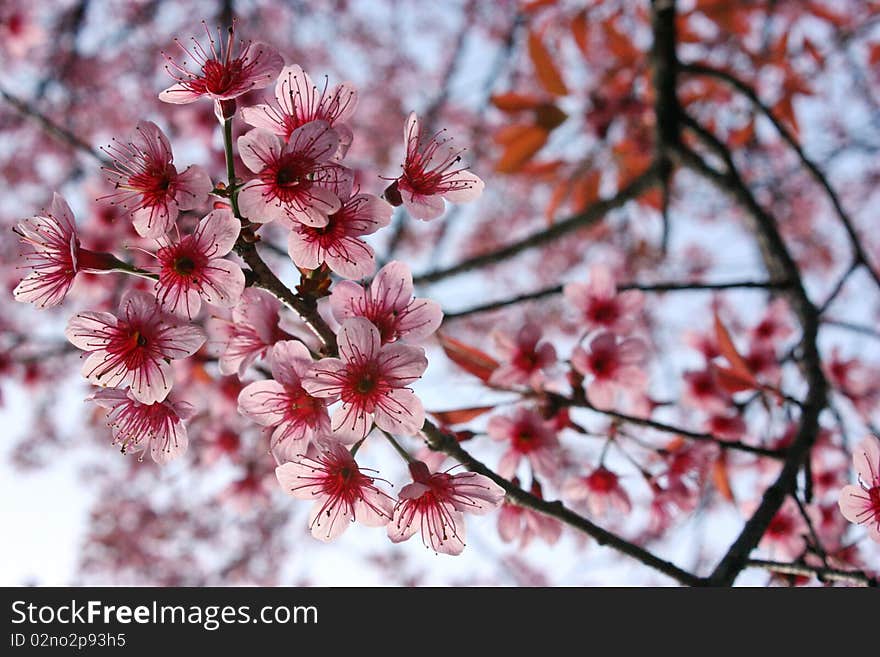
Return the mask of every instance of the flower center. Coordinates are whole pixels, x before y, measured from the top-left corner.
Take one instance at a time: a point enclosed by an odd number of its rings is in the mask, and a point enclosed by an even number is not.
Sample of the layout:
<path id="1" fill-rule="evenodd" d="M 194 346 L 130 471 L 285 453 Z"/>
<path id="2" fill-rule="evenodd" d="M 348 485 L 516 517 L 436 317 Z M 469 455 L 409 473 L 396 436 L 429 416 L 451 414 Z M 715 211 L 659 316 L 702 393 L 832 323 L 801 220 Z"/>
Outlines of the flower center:
<path id="1" fill-rule="evenodd" d="M 183 276 L 191 276 L 196 268 L 196 264 L 192 258 L 184 255 L 175 259 L 173 266 L 175 272 Z"/>
<path id="2" fill-rule="evenodd" d="M 376 389 L 376 382 L 375 378 L 369 375 L 365 375 L 358 380 L 355 387 L 358 393 L 367 395 Z"/>

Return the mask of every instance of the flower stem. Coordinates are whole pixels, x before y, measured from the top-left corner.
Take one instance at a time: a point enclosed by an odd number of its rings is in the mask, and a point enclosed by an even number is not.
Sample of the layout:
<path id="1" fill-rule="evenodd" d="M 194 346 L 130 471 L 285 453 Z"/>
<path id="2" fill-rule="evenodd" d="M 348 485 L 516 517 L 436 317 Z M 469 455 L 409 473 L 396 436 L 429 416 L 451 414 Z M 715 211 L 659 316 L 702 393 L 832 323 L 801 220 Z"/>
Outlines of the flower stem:
<path id="1" fill-rule="evenodd" d="M 415 462 L 415 460 L 397 441 L 391 434 L 386 431 L 382 430 L 382 432 L 390 443 L 401 457 L 409 464 Z"/>
<path id="2" fill-rule="evenodd" d="M 234 159 L 233 146 L 232 116 L 224 120 L 223 126 L 224 148 L 228 181 L 229 197 L 235 216 L 241 219 L 240 212 L 238 207 Z"/>

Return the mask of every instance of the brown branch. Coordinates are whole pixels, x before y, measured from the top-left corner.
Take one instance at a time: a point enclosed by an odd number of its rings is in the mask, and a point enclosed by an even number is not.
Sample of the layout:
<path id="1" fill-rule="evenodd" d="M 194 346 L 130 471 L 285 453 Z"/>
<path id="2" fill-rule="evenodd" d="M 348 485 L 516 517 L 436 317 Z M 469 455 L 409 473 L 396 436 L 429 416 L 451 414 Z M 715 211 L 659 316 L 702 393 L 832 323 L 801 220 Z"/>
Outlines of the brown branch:
<path id="1" fill-rule="evenodd" d="M 481 474 L 491 479 L 504 489 L 508 500 L 518 505 L 535 510 L 554 518 L 592 537 L 601 545 L 608 546 L 649 566 L 682 584 L 692 586 L 704 585 L 704 580 L 686 571 L 642 548 L 602 528 L 570 510 L 558 501 L 546 501 L 523 490 L 500 476 L 473 457 L 453 438 L 443 432 L 427 420 L 422 430 L 428 445 L 431 449 L 445 453 L 464 465 L 468 470 Z"/>
<path id="2" fill-rule="evenodd" d="M 76 135 L 48 117 L 28 103 L 0 87 L 0 96 L 19 113 L 36 121 L 46 132 L 60 141 L 88 155 L 105 166 L 112 164 L 95 149 Z"/>
<path id="3" fill-rule="evenodd" d="M 776 574 L 793 576 L 814 577 L 821 582 L 838 582 L 852 584 L 865 587 L 876 587 L 880 584 L 877 579 L 872 577 L 861 571 L 846 571 L 827 567 L 813 566 L 802 563 L 788 563 L 763 560 L 747 560 L 746 567 L 764 569 Z"/>
<path id="4" fill-rule="evenodd" d="M 717 291 L 735 289 L 756 289 L 761 290 L 780 289 L 786 287 L 787 283 L 772 281 L 735 281 L 731 282 L 708 283 L 690 282 L 666 282 L 651 284 L 628 283 L 617 286 L 618 291 L 637 290 L 650 293 L 683 292 L 690 291 Z M 564 285 L 557 285 L 532 292 L 475 306 L 459 311 L 444 312 L 444 320 L 455 319 L 495 310 L 528 301 L 537 300 L 562 293 Z"/>
<path id="5" fill-rule="evenodd" d="M 414 284 L 421 284 L 434 282 L 489 265 L 493 265 L 513 257 L 525 251 L 557 240 L 576 230 L 595 224 L 609 212 L 640 196 L 659 182 L 660 168 L 655 163 L 611 198 L 597 201 L 581 212 L 555 224 L 546 230 L 528 236 L 498 250 L 476 256 L 445 269 L 435 270 L 414 276 Z"/>
<path id="6" fill-rule="evenodd" d="M 757 201 L 742 178 L 727 147 L 711 133 L 689 117 L 684 117 L 684 123 L 711 149 L 722 157 L 727 168 L 726 172 L 719 172 L 704 162 L 701 156 L 686 147 L 679 148 L 678 154 L 684 164 L 716 186 L 730 195 L 746 209 L 770 278 L 792 281 L 786 292 L 793 309 L 801 325 L 802 366 L 808 387 L 806 398 L 801 407 L 801 416 L 797 432 L 781 471 L 773 484 L 766 489 L 760 503 L 709 578 L 712 585 L 731 585 L 748 562 L 749 555 L 759 542 L 773 518 L 781 507 L 787 495 L 794 492 L 798 473 L 818 435 L 820 426 L 819 417 L 826 405 L 827 387 L 817 343 L 817 336 L 820 319 L 818 311 L 807 295 L 797 266 L 779 232 L 775 219 Z"/>
<path id="7" fill-rule="evenodd" d="M 740 451 L 764 457 L 782 460 L 786 458 L 786 450 L 774 449 L 751 445 L 737 441 L 723 439 L 709 433 L 695 431 L 650 419 L 625 414 L 609 409 L 600 409 L 591 404 L 586 398 L 581 389 L 574 399 L 553 393 L 546 393 L 551 402 L 560 407 L 576 407 L 585 408 L 597 413 L 605 415 L 616 420 L 676 435 L 693 440 L 713 443 L 722 449 Z"/>
<path id="8" fill-rule="evenodd" d="M 699 63 L 682 65 L 682 70 L 693 74 L 710 76 L 722 80 L 735 88 L 748 98 L 753 105 L 769 120 L 780 135 L 796 154 L 801 163 L 827 194 L 847 234 L 854 257 L 858 263 L 864 266 L 878 287 L 880 287 L 880 277 L 873 267 L 867 254 L 864 250 L 852 219 L 843 207 L 842 203 L 837 193 L 818 165 L 808 157 L 790 130 L 773 114 L 772 109 L 761 100 L 754 88 L 729 72 Z"/>

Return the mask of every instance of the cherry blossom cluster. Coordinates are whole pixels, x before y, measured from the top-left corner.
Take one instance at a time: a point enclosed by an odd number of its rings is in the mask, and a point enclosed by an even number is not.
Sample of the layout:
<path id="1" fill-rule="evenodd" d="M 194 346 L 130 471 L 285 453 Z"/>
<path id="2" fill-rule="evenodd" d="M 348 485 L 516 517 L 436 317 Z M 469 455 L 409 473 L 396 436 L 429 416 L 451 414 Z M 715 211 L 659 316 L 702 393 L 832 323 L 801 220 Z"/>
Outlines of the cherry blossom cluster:
<path id="1" fill-rule="evenodd" d="M 182 64 L 165 55 L 175 84 L 158 95 L 164 102 L 181 104 L 210 99 L 224 132 L 228 180 L 214 182 L 202 166 L 177 167 L 168 137 L 156 123 L 141 120 L 131 136 L 103 148 L 112 163 L 104 168 L 115 191 L 102 199 L 125 210 L 143 244 L 135 249 L 146 265 L 82 248 L 73 214 L 64 199 L 56 193 L 50 210 L 16 226 L 30 271 L 15 290 L 15 299 L 42 307 L 60 305 L 79 273 L 121 273 L 130 277 L 116 312 L 81 311 L 71 317 L 64 334 L 83 354 L 82 375 L 98 389 L 88 399 L 106 410 L 115 443 L 125 452 L 147 453 L 159 464 L 181 455 L 188 448 L 186 422 L 195 413 L 173 364 L 214 349 L 219 373 L 251 381 L 242 387 L 237 400 L 239 413 L 266 430 L 280 488 L 292 496 L 315 501 L 308 524 L 314 537 L 331 541 L 353 522 L 386 527 L 390 541 L 401 542 L 419 532 L 425 544 L 439 553 L 459 554 L 465 546 L 464 513 L 485 513 L 501 505 L 505 491 L 487 477 L 469 472 L 434 471 L 402 450 L 394 438 L 418 435 L 426 419 L 422 404 L 410 386 L 422 376 L 428 365 L 422 342 L 438 329 L 443 315 L 437 302 L 414 297 L 412 275 L 406 264 L 392 260 L 376 272 L 375 252 L 362 238 L 390 224 L 394 206 L 403 205 L 412 217 L 428 221 L 444 214 L 444 200 L 459 204 L 479 197 L 484 183 L 464 166 L 461 155 L 441 133 L 426 137 L 414 112 L 404 122 L 404 165 L 381 197 L 362 190 L 344 159 L 355 138 L 349 122 L 358 104 L 358 92 L 350 83 L 317 85 L 298 65 L 285 65 L 281 55 L 266 43 L 236 42 L 231 28 L 224 43 L 209 31 L 207 46 L 193 38 Z M 291 292 L 234 259 L 260 241 L 260 229 L 269 222 L 287 232 L 289 257 L 310 285 L 297 287 L 298 318 L 290 318 L 281 303 Z M 368 436 L 384 434 L 405 456 L 412 479 L 394 499 L 376 483 L 383 482 L 354 458 Z M 275 82 L 275 102 L 238 108 L 241 96 Z M 335 333 L 335 346 L 315 340 L 322 323 Z M 251 127 L 234 142 L 232 128 L 237 119 Z M 317 309 L 320 300 L 322 312 L 302 317 L 302 308 Z M 248 173 L 235 171 L 235 150 Z M 188 220 L 191 214 L 202 217 L 193 226 Z"/>

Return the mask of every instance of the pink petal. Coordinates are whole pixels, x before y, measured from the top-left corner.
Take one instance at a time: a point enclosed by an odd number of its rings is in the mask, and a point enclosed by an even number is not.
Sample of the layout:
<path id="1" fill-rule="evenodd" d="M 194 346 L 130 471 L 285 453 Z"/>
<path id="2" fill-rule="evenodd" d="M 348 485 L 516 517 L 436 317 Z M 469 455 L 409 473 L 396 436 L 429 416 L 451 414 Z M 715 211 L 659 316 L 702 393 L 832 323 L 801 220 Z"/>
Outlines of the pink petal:
<path id="1" fill-rule="evenodd" d="M 592 296 L 603 298 L 611 298 L 615 296 L 617 292 L 616 283 L 610 269 L 603 265 L 595 265 L 590 268 L 589 283 L 589 291 Z"/>
<path id="2" fill-rule="evenodd" d="M 324 358 L 314 363 L 302 378 L 302 386 L 309 394 L 318 397 L 332 398 L 338 396 L 344 387 L 343 380 L 343 374 L 346 369 L 345 364 L 338 358 Z"/>
<path id="3" fill-rule="evenodd" d="M 244 185 L 239 192 L 238 203 L 241 214 L 252 222 L 259 223 L 266 223 L 274 220 L 279 221 L 285 221 L 288 217 L 288 211 L 286 206 L 281 204 L 277 199 L 268 192 L 268 188 L 259 180 L 252 180 Z"/>
<path id="4" fill-rule="evenodd" d="M 112 314 L 105 312 L 84 311 L 73 316 L 69 321 L 65 331 L 66 338 L 76 347 L 85 351 L 92 351 L 106 345 L 108 340 L 103 331 L 104 327 L 115 327 L 118 319 Z"/>
<path id="5" fill-rule="evenodd" d="M 455 489 L 456 493 L 467 497 L 467 504 L 452 502 L 457 509 L 478 515 L 483 515 L 492 511 L 501 505 L 505 496 L 505 490 L 486 476 L 470 472 L 454 475 Z"/>
<path id="6" fill-rule="evenodd" d="M 187 431 L 182 422 L 178 421 L 171 424 L 166 433 L 153 438 L 150 442 L 150 450 L 153 461 L 160 465 L 164 465 L 183 454 L 188 449 L 188 438 Z"/>
<path id="7" fill-rule="evenodd" d="M 163 361 L 158 362 L 151 360 L 147 360 L 137 369 L 131 371 L 130 391 L 133 397 L 142 403 L 149 404 L 164 401 L 172 388 L 173 382 L 173 375 L 170 363 Z"/>
<path id="8" fill-rule="evenodd" d="M 608 409 L 612 407 L 614 403 L 616 388 L 614 383 L 605 381 L 593 380 L 587 387 L 587 394 L 589 402 L 598 408 L 604 409 Z"/>
<path id="9" fill-rule="evenodd" d="M 111 387 L 119 386 L 129 375 L 129 371 L 122 362 L 108 369 L 106 364 L 107 356 L 106 352 L 102 351 L 98 351 L 90 354 L 83 363 L 81 370 L 82 376 L 96 385 Z"/>
<path id="10" fill-rule="evenodd" d="M 371 284 L 371 291 L 374 299 L 387 311 L 400 311 L 407 307 L 413 298 L 413 287 L 411 271 L 407 265 L 398 261 L 391 261 L 381 268 Z"/>
<path id="11" fill-rule="evenodd" d="M 359 279 L 370 275 L 375 269 L 375 251 L 368 245 L 355 237 L 345 237 L 340 240 L 338 247 L 325 254 L 325 261 L 331 270 L 343 277 L 351 279 Z"/>
<path id="12" fill-rule="evenodd" d="M 511 449 L 504 453 L 498 464 L 497 471 L 499 475 L 507 479 L 509 479 L 513 477 L 519 465 L 521 458 L 520 452 Z"/>
<path id="13" fill-rule="evenodd" d="M 513 419 L 505 415 L 495 415 L 490 418 L 487 427 L 487 432 L 490 438 L 496 440 L 505 441 L 510 439 L 513 433 L 515 425 Z"/>
<path id="14" fill-rule="evenodd" d="M 368 320 L 361 317 L 353 317 L 344 321 L 337 335 L 339 355 L 347 362 L 358 363 L 373 361 L 378 356 L 381 343 L 378 329 Z"/>
<path id="15" fill-rule="evenodd" d="M 275 48 L 263 42 L 254 42 L 250 47 L 249 53 L 252 66 L 248 74 L 248 83 L 251 88 L 261 88 L 269 85 L 280 73 L 284 65 L 283 58 Z"/>
<path id="16" fill-rule="evenodd" d="M 282 150 L 282 144 L 278 137 L 270 131 L 259 128 L 256 128 L 238 138 L 238 149 L 241 160 L 249 170 L 255 173 L 261 172 L 268 162 L 274 162 L 280 157 Z"/>
<path id="17" fill-rule="evenodd" d="M 179 209 L 175 200 L 139 209 L 132 213 L 132 219 L 135 230 L 142 237 L 150 239 L 157 239 L 165 235 L 173 226 L 179 214 Z"/>
<path id="18" fill-rule="evenodd" d="M 195 101 L 201 99 L 201 94 L 190 90 L 183 85 L 178 83 L 162 91 L 159 95 L 159 99 L 164 102 L 175 104 L 187 104 Z"/>
<path id="19" fill-rule="evenodd" d="M 245 288 L 245 277 L 241 267 L 231 261 L 223 259 L 215 259 L 209 262 L 208 269 L 204 272 L 203 291 L 203 296 L 208 303 L 226 307 L 233 307 L 238 303 Z"/>
<path id="20" fill-rule="evenodd" d="M 311 510 L 309 516 L 309 524 L 313 537 L 325 542 L 329 542 L 340 536 L 352 523 L 352 519 L 348 505 L 338 501 L 330 508 L 325 508 L 326 498 L 318 498 Z"/>
<path id="21" fill-rule="evenodd" d="M 344 444 L 353 444 L 367 435 L 373 420 L 372 415 L 353 405 L 344 402 L 336 409 L 331 418 L 331 437 Z"/>
<path id="22" fill-rule="evenodd" d="M 851 485 L 846 485 L 841 490 L 839 494 L 838 503 L 841 513 L 849 522 L 857 524 L 864 523 L 866 519 L 871 517 L 870 513 L 871 503 L 868 492 L 863 489 L 859 486 Z"/>
<path id="23" fill-rule="evenodd" d="M 207 172 L 201 166 L 193 165 L 178 175 L 175 181 L 175 199 L 180 209 L 185 210 L 195 209 L 206 203 L 209 195 L 213 188 L 213 184 Z"/>
<path id="24" fill-rule="evenodd" d="M 239 413 L 246 415 L 254 421 L 264 426 L 275 426 L 285 419 L 285 409 L 276 400 L 279 395 L 283 395 L 285 391 L 283 385 L 273 380 L 263 380 L 251 383 L 241 390 L 238 397 L 238 407 Z"/>
<path id="25" fill-rule="evenodd" d="M 866 486 L 871 487 L 880 486 L 880 440 L 874 437 L 869 435 L 862 440 L 853 451 L 853 465 L 861 480 Z"/>
<path id="26" fill-rule="evenodd" d="M 397 326 L 397 331 L 409 341 L 420 341 L 433 334 L 439 327 L 443 319 L 443 315 L 440 305 L 432 300 L 415 298 L 406 311 L 400 316 Z"/>
<path id="27" fill-rule="evenodd" d="M 444 183 L 454 184 L 463 188 L 446 192 L 442 195 L 446 200 L 455 203 L 465 203 L 475 200 L 480 197 L 485 186 L 483 181 L 477 176 L 469 171 L 461 171 L 445 180 Z"/>
<path id="28" fill-rule="evenodd" d="M 357 316 L 354 310 L 356 303 L 362 300 L 365 294 L 364 288 L 360 285 L 352 281 L 340 281 L 332 287 L 332 291 L 330 297 L 330 307 L 334 317 L 340 323 L 346 319 Z"/>
<path id="29" fill-rule="evenodd" d="M 253 127 L 263 129 L 283 137 L 285 133 L 283 124 L 278 121 L 274 118 L 275 114 L 274 110 L 267 104 L 260 104 L 252 107 L 245 107 L 240 110 L 240 116 L 245 123 Z"/>
<path id="30" fill-rule="evenodd" d="M 442 215 L 445 209 L 444 201 L 441 196 L 426 196 L 413 194 L 408 191 L 401 190 L 401 195 L 404 205 L 411 216 L 416 219 L 426 221 L 438 218 Z"/>
<path id="31" fill-rule="evenodd" d="M 163 349 L 166 352 L 173 352 L 173 358 L 183 358 L 194 354 L 204 343 L 206 339 L 206 335 L 203 329 L 198 326 L 186 324 L 182 325 L 169 327 L 162 333 Z"/>
<path id="32" fill-rule="evenodd" d="M 339 135 L 326 121 L 316 120 L 301 126 L 292 132 L 288 140 L 288 150 L 294 150 L 301 151 L 310 158 L 317 162 L 326 162 L 337 152 L 339 145 Z"/>
<path id="33" fill-rule="evenodd" d="M 410 436 L 415 435 L 420 431 L 424 423 L 425 413 L 421 402 L 411 389 L 399 388 L 386 393 L 375 408 L 374 419 L 377 426 L 391 433 Z"/>
<path id="34" fill-rule="evenodd" d="M 301 379 L 309 370 L 313 363 L 309 350 L 301 342 L 294 340 L 284 340 L 276 343 L 273 347 L 270 360 L 273 377 L 276 381 L 291 387 L 300 385 Z"/>
<path id="35" fill-rule="evenodd" d="M 404 386 L 412 383 L 422 376 L 427 367 L 427 361 L 424 350 L 419 347 L 395 343 L 382 347 L 381 352 L 378 357 L 381 373 L 385 378 L 393 380 L 395 386 Z M 352 320 L 347 320 L 346 325 Z"/>
<path id="36" fill-rule="evenodd" d="M 288 234 L 288 253 L 295 264 L 299 267 L 307 269 L 316 269 L 321 265 L 321 261 L 319 257 L 319 247 L 317 242 L 305 239 L 302 233 L 294 230 Z"/>

